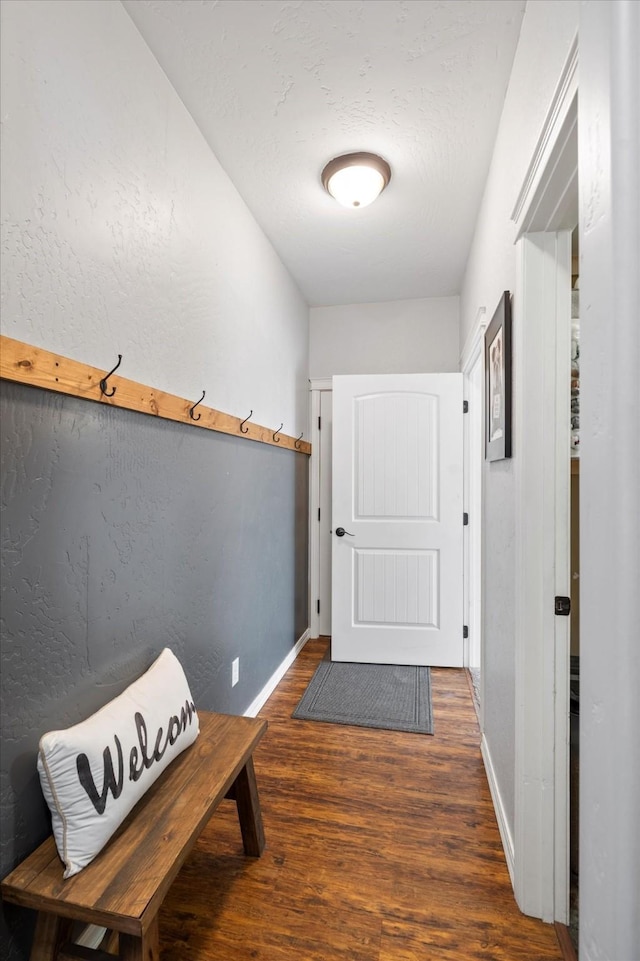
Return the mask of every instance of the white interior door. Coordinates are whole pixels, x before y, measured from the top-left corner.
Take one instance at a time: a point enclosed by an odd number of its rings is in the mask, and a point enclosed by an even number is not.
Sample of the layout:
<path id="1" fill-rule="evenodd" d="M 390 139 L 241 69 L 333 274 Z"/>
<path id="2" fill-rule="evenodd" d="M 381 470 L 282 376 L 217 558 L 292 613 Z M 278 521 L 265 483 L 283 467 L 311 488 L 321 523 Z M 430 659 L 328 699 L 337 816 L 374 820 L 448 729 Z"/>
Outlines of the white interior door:
<path id="1" fill-rule="evenodd" d="M 462 374 L 432 374 L 335 376 L 333 380 L 332 592 L 332 659 L 340 661 L 446 666 L 463 666 L 463 493 Z"/>

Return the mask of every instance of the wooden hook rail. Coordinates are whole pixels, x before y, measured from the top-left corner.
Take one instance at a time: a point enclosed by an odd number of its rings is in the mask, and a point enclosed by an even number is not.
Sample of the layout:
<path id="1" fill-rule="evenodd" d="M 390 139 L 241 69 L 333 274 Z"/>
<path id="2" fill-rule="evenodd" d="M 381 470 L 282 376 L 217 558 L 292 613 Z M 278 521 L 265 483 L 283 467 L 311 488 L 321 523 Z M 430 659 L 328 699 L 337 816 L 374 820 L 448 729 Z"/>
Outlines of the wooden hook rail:
<path id="1" fill-rule="evenodd" d="M 0 378 L 69 395 L 107 405 L 131 410 L 197 427 L 233 435 L 237 437 L 307 454 L 311 454 L 311 445 L 286 434 L 277 434 L 276 441 L 273 429 L 248 421 L 244 429 L 240 432 L 241 418 L 198 404 L 199 419 L 193 418 L 190 413 L 194 406 L 193 399 L 185 399 L 124 378 L 114 373 L 109 377 L 109 388 L 116 388 L 114 395 L 103 394 L 100 384 L 106 372 L 69 358 L 24 343 L 2 335 L 0 339 Z"/>

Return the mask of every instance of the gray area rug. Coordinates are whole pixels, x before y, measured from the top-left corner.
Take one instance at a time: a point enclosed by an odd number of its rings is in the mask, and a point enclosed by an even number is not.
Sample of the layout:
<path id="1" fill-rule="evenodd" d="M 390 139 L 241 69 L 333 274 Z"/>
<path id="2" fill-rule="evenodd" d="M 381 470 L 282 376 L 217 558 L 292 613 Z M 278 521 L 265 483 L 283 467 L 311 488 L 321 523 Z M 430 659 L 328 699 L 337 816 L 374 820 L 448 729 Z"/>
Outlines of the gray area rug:
<path id="1" fill-rule="evenodd" d="M 424 734 L 433 734 L 430 676 L 430 669 L 425 667 L 363 664 L 331 661 L 327 657 L 319 665 L 293 714 L 294 718 Z"/>

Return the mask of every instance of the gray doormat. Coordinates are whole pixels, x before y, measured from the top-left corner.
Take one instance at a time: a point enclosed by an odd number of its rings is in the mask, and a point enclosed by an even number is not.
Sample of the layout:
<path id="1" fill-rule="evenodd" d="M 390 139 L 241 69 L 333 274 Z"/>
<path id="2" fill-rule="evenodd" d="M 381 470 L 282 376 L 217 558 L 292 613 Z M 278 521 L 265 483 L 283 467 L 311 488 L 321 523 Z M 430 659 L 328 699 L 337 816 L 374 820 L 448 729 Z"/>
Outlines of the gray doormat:
<path id="1" fill-rule="evenodd" d="M 430 677 L 430 669 L 425 667 L 365 664 L 330 661 L 327 656 L 319 665 L 292 716 L 301 719 L 433 735 Z"/>

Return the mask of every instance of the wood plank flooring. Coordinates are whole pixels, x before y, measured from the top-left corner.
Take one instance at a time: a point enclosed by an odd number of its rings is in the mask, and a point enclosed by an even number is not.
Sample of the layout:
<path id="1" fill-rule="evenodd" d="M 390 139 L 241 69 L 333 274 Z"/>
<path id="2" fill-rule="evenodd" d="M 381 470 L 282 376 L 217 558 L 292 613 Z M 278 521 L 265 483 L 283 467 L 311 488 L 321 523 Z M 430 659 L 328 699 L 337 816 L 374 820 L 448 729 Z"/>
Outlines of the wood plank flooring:
<path id="1" fill-rule="evenodd" d="M 563 958 L 553 926 L 522 916 L 514 901 L 479 749 L 480 735 L 465 673 L 461 670 L 432 669 L 435 736 L 426 736 L 294 720 L 290 717 L 326 647 L 326 640 L 310 641 L 261 712 L 271 725 L 254 758 L 268 846 L 260 860 L 245 859 L 233 803 L 225 801 L 212 819 L 167 897 L 160 919 L 162 961 L 475 961 L 545 961 Z"/>

